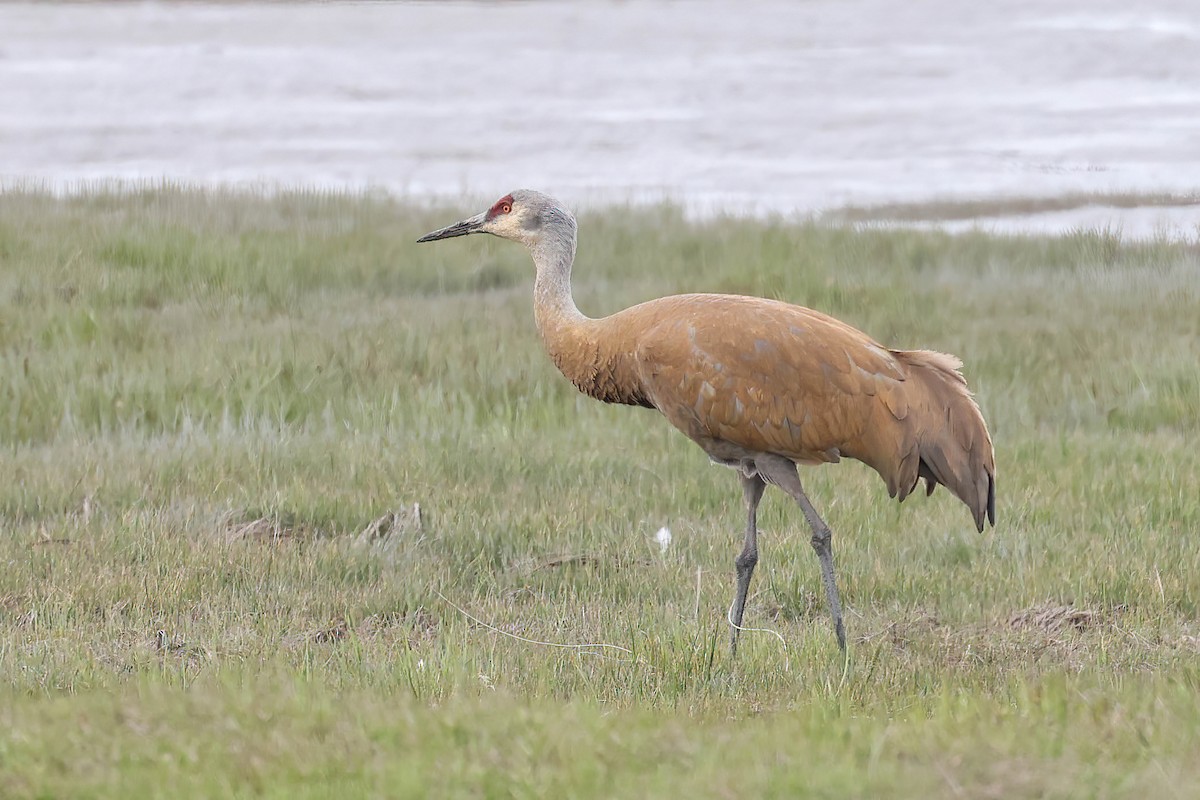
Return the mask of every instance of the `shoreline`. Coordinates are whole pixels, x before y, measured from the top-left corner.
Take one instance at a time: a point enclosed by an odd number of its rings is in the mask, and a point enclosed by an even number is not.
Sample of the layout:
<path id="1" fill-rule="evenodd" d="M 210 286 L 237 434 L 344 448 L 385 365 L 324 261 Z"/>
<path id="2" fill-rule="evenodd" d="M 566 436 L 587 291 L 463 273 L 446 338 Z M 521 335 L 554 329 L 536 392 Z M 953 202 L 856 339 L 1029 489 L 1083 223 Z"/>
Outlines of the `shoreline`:
<path id="1" fill-rule="evenodd" d="M 854 204 L 786 210 L 703 197 L 689 198 L 678 192 L 630 192 L 623 196 L 614 192 L 569 198 L 576 210 L 585 213 L 632 207 L 676 207 L 691 221 L 703 222 L 720 218 L 777 219 L 791 223 L 814 222 L 827 225 L 869 228 L 907 228 L 957 234 L 975 232 L 1014 236 L 1053 236 L 1087 231 L 1104 232 L 1130 241 L 1160 239 L 1182 242 L 1200 242 L 1200 193 L 1154 192 L 1065 192 L 1041 195 L 1012 195 L 1004 194 L 942 196 L 869 204 Z M 492 199 L 479 191 L 452 194 L 405 193 L 382 186 L 333 185 L 266 181 L 228 182 L 201 182 L 171 178 L 102 178 L 65 181 L 46 178 L 0 176 L 0 193 L 32 193 L 64 198 L 104 195 L 128 195 L 158 191 L 196 192 L 269 198 L 282 195 L 341 198 L 379 198 L 424 209 L 477 206 Z"/>

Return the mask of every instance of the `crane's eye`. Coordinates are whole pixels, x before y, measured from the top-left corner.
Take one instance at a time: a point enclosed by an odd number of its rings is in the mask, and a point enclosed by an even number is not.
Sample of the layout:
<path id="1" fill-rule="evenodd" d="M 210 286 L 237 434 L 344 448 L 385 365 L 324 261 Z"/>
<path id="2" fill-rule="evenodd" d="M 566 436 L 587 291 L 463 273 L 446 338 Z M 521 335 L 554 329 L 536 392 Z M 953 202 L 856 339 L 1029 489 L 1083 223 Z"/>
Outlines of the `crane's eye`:
<path id="1" fill-rule="evenodd" d="M 511 212 L 512 208 L 511 204 L 505 203 L 500 206 L 501 213 L 507 214 Z"/>

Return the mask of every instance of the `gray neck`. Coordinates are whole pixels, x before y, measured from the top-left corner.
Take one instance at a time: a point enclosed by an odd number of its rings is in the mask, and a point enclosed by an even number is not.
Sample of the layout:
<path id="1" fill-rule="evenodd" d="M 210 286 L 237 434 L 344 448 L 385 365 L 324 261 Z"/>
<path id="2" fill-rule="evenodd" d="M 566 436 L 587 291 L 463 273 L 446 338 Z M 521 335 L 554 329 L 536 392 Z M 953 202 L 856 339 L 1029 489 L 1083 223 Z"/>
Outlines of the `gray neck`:
<path id="1" fill-rule="evenodd" d="M 587 319 L 576 307 L 571 290 L 571 271 L 576 249 L 576 239 L 574 231 L 565 226 L 556 226 L 545 231 L 544 235 L 530 249 L 536 269 L 534 293 L 536 322 L 544 337 L 554 329 L 563 324 L 577 324 Z"/>

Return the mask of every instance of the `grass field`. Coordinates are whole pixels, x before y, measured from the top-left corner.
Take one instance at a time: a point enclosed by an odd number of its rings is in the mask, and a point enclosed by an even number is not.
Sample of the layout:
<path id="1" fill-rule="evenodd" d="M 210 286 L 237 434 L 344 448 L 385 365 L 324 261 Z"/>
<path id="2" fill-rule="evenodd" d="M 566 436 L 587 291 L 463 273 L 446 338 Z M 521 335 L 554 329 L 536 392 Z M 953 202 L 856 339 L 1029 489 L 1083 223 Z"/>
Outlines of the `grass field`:
<path id="1" fill-rule="evenodd" d="M 478 209 L 414 207 L 385 197 L 211 193 L 170 188 L 61 198 L 15 188 L 0 194 L 0 789 L 2 797 L 135 796 L 836 797 L 1196 797 L 1200 780 L 1200 248 L 1183 243 L 1126 243 L 1102 231 L 1051 238 L 1003 238 L 736 220 L 689 223 L 671 207 L 584 214 L 575 283 L 578 305 L 593 316 L 672 291 L 762 293 L 834 313 L 892 346 L 936 348 L 959 354 L 994 433 L 998 466 L 998 527 L 978 536 L 965 509 L 943 491 L 895 505 L 874 472 L 850 462 L 805 473 L 811 496 L 832 525 L 851 645 L 844 663 L 832 635 L 803 518 L 776 492 L 763 501 L 761 559 L 745 621 L 781 634 L 748 633 L 731 661 L 724 622 L 743 517 L 738 482 L 650 411 L 602 405 L 577 395 L 540 351 L 531 316 L 532 267 L 520 246 L 483 237 L 417 246 L 415 237 Z M 566 650 L 505 636 L 558 643 L 614 645 Z M 674 534 L 665 552 L 653 540 L 663 524 Z"/>

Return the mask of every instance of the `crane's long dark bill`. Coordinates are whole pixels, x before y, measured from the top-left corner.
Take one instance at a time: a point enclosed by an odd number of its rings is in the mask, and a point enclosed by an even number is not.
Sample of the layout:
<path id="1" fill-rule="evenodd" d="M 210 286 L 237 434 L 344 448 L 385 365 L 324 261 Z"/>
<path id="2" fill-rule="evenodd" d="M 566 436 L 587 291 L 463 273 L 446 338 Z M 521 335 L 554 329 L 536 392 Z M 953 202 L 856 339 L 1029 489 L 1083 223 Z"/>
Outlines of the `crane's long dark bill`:
<path id="1" fill-rule="evenodd" d="M 416 241 L 420 243 L 467 235 L 478 231 L 485 219 L 485 214 L 480 214 L 422 236 Z"/>

